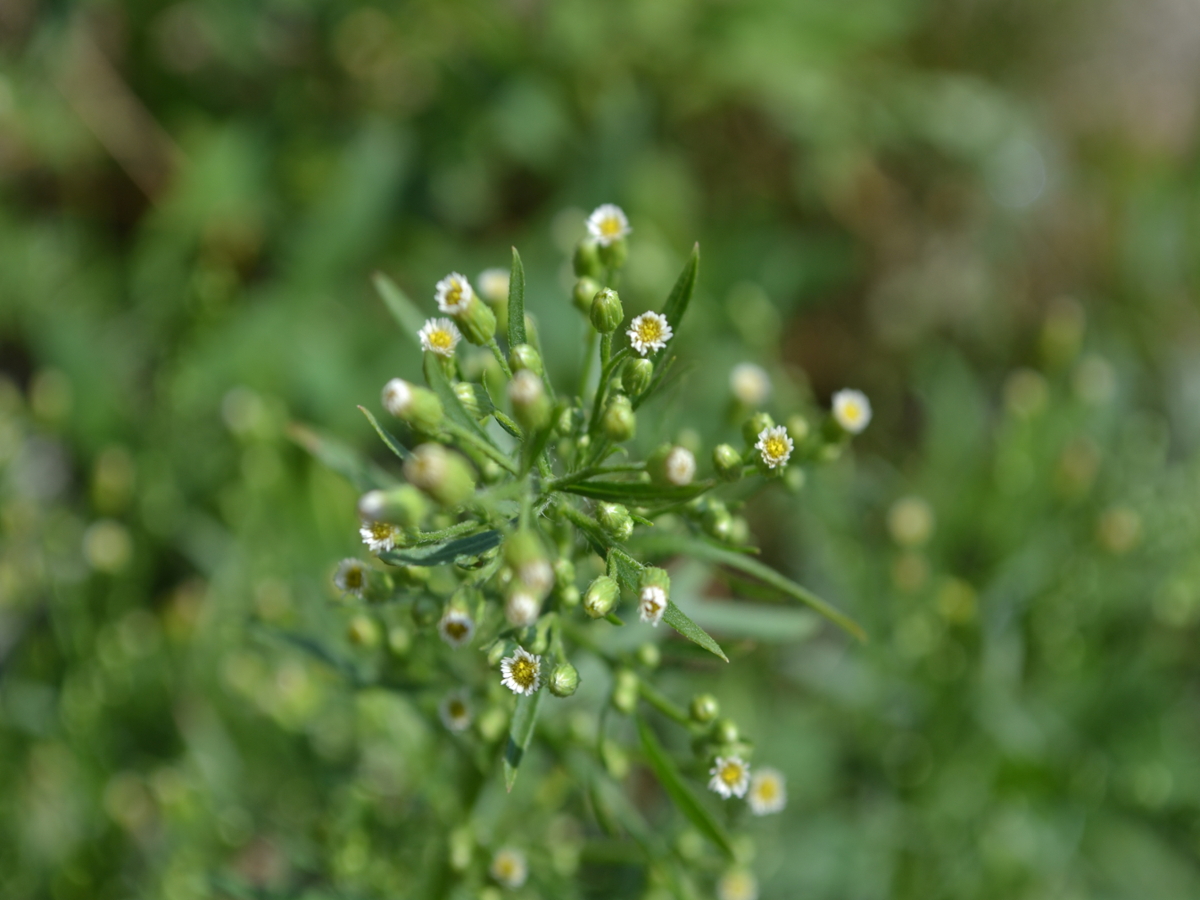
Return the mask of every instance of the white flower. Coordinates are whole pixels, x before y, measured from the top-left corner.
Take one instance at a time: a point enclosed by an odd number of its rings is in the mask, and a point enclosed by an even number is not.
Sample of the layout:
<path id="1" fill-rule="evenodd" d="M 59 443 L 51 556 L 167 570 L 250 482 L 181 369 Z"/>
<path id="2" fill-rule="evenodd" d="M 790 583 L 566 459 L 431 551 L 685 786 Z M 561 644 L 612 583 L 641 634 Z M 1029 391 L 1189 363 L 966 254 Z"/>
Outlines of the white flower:
<path id="1" fill-rule="evenodd" d="M 844 430 L 852 434 L 857 434 L 863 431 L 870 422 L 872 414 L 871 404 L 865 394 L 857 390 L 849 389 L 843 389 L 835 394 L 832 399 L 832 411 L 837 422 Z"/>
<path id="2" fill-rule="evenodd" d="M 781 426 L 765 427 L 759 434 L 755 448 L 759 450 L 763 461 L 767 466 L 773 469 L 786 464 L 794 448 L 794 444 L 785 427 Z"/>
<path id="3" fill-rule="evenodd" d="M 360 535 L 370 551 L 377 554 L 392 550 L 401 535 L 400 528 L 390 523 L 377 521 L 362 524 L 360 528 Z"/>
<path id="4" fill-rule="evenodd" d="M 477 280 L 479 287 L 479 292 L 485 301 L 492 304 L 498 303 L 507 298 L 509 291 L 510 272 L 502 268 L 489 268 L 480 273 Z"/>
<path id="5" fill-rule="evenodd" d="M 635 350 L 643 357 L 652 351 L 662 349 L 673 336 L 673 331 L 668 321 L 664 315 L 650 311 L 635 317 L 631 322 L 627 333 Z"/>
<path id="6" fill-rule="evenodd" d="M 727 757 L 717 757 L 710 772 L 711 777 L 708 785 L 709 789 L 726 798 L 733 796 L 740 797 L 744 796 L 750 783 L 750 770 L 749 765 L 736 755 Z"/>
<path id="7" fill-rule="evenodd" d="M 737 400 L 746 407 L 758 407 L 770 397 L 772 386 L 769 375 L 763 367 L 751 362 L 746 362 L 737 365 L 731 370 L 730 379 L 730 389 Z"/>
<path id="8" fill-rule="evenodd" d="M 513 626 L 518 628 L 530 626 L 536 622 L 541 609 L 541 603 L 536 597 L 525 591 L 518 590 L 511 593 L 508 597 L 505 604 L 505 615 L 508 622 Z"/>
<path id="9" fill-rule="evenodd" d="M 717 894 L 718 900 L 758 900 L 758 883 L 753 874 L 743 869 L 735 869 L 726 873 L 717 883 Z"/>
<path id="10" fill-rule="evenodd" d="M 439 717 L 446 728 L 453 732 L 461 732 L 467 729 L 472 721 L 472 713 L 467 694 L 465 691 L 460 690 L 452 692 L 443 698 L 438 708 Z"/>
<path id="11" fill-rule="evenodd" d="M 462 336 L 459 330 L 453 321 L 447 318 L 429 318 L 418 334 L 420 339 L 423 350 L 432 352 L 447 357 L 451 357 Z"/>
<path id="12" fill-rule="evenodd" d="M 691 451 L 681 446 L 675 446 L 669 452 L 664 462 L 664 469 L 667 480 L 674 485 L 683 487 L 691 483 L 694 477 L 696 469 L 695 458 Z"/>
<path id="13" fill-rule="evenodd" d="M 639 597 L 639 610 L 640 620 L 656 627 L 660 623 L 668 604 L 667 595 L 662 587 L 655 585 L 647 585 L 641 589 Z"/>
<path id="14" fill-rule="evenodd" d="M 513 656 L 504 658 L 501 662 L 502 683 L 516 694 L 533 695 L 541 685 L 541 666 L 540 657 L 531 653 L 518 646 Z"/>
<path id="15" fill-rule="evenodd" d="M 505 887 L 512 889 L 517 889 L 525 883 L 528 873 L 526 859 L 523 853 L 512 848 L 501 848 L 494 856 L 489 868 L 490 875 L 499 883 Z"/>
<path id="16" fill-rule="evenodd" d="M 381 403 L 385 410 L 392 415 L 400 418 L 409 410 L 413 397 L 412 385 L 403 379 L 393 378 L 386 383 L 381 393 Z M 422 344 L 425 349 L 434 349 L 430 346 L 426 346 L 424 332 L 430 327 L 428 322 L 422 332 Z"/>
<path id="17" fill-rule="evenodd" d="M 627 236 L 631 231 L 626 215 L 620 207 L 612 204 L 604 204 L 594 210 L 587 220 L 587 228 L 590 235 L 600 246 L 607 246 Z"/>
<path id="18" fill-rule="evenodd" d="M 367 584 L 367 568 L 361 561 L 348 557 L 340 562 L 333 577 L 334 584 L 341 592 L 361 598 Z"/>
<path id="19" fill-rule="evenodd" d="M 779 812 L 785 807 L 787 801 L 786 784 L 783 774 L 772 768 L 761 768 L 756 770 L 751 780 L 747 801 L 752 812 L 756 815 L 761 816 Z"/>
<path id="20" fill-rule="evenodd" d="M 437 283 L 435 296 L 440 311 L 449 314 L 461 313 L 466 311 L 474 293 L 466 277 L 458 273 L 451 273 Z"/>
<path id="21" fill-rule="evenodd" d="M 472 618 L 467 612 L 456 609 L 447 609 L 440 620 L 438 626 L 439 635 L 444 642 L 455 649 L 465 646 L 471 641 L 475 632 L 475 624 Z"/>

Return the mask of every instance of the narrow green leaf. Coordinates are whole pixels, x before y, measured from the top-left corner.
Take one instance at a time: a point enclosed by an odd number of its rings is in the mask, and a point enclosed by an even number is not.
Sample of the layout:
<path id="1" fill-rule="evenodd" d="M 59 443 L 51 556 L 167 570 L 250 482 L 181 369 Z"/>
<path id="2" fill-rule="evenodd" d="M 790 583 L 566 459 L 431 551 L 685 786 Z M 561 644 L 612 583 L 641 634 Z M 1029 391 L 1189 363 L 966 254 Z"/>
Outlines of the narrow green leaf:
<path id="1" fill-rule="evenodd" d="M 564 486 L 559 490 L 592 499 L 636 504 L 641 505 L 654 502 L 685 502 L 704 493 L 713 486 L 711 481 L 698 482 L 684 486 L 663 486 L 648 482 L 626 482 L 595 480 L 589 480 Z"/>
<path id="2" fill-rule="evenodd" d="M 531 695 L 518 698 L 504 755 L 504 767 L 506 790 L 511 792 L 517 776 L 518 770 L 533 735 L 542 696 L 545 692 L 540 690 Z"/>
<path id="3" fill-rule="evenodd" d="M 502 533 L 496 530 L 487 530 L 475 534 L 433 545 L 389 551 L 379 555 L 380 560 L 392 565 L 434 566 L 451 563 L 460 557 L 473 557 L 478 556 L 500 545 L 503 539 Z"/>
<path id="4" fill-rule="evenodd" d="M 399 482 L 394 477 L 362 457 L 354 450 L 341 442 L 318 433 L 299 423 L 291 423 L 288 427 L 288 436 L 326 466 L 344 477 L 361 492 L 395 486 Z"/>
<path id="5" fill-rule="evenodd" d="M 732 860 L 734 853 L 730 840 L 711 812 L 698 800 L 685 783 L 681 774 L 675 764 L 667 754 L 644 719 L 638 716 L 637 725 L 642 747 L 648 762 L 664 789 L 675 805 L 700 832 L 717 846 Z"/>
<path id="6" fill-rule="evenodd" d="M 380 271 L 373 274 L 373 284 L 387 307 L 400 326 L 402 331 L 417 348 L 421 346 L 418 334 L 425 322 L 425 316 L 404 292 L 387 276 Z"/>
<path id="7" fill-rule="evenodd" d="M 403 460 L 409 459 L 412 455 L 410 451 L 402 445 L 396 437 L 381 427 L 373 414 L 363 406 L 359 405 L 360 410 L 368 420 L 380 438 L 396 456 Z"/>
<path id="8" fill-rule="evenodd" d="M 517 249 L 512 247 L 512 264 L 509 285 L 508 310 L 508 339 L 509 349 L 527 342 L 524 306 L 525 276 L 522 262 Z"/>
<path id="9" fill-rule="evenodd" d="M 803 640 L 817 632 L 821 619 L 810 610 L 793 607 L 766 606 L 738 600 L 734 602 L 697 601 L 688 604 L 689 613 L 696 624 L 705 629 L 733 639 L 747 639 L 768 643 L 785 643 Z"/>
<path id="10" fill-rule="evenodd" d="M 447 416 L 458 425 L 473 433 L 487 443 L 495 447 L 494 443 L 471 414 L 466 411 L 454 390 L 436 354 L 427 351 L 424 358 L 424 371 L 426 382 L 441 400 Z"/>
<path id="11" fill-rule="evenodd" d="M 728 658 L 713 638 L 684 613 L 679 608 L 674 602 L 669 600 L 667 608 L 663 616 L 663 620 L 681 635 L 712 653 L 728 663 Z"/>
<path id="12" fill-rule="evenodd" d="M 662 310 L 674 332 L 678 334 L 678 329 L 693 296 L 698 273 L 699 255 L 699 246 L 697 242 L 694 246 Z M 659 358 L 665 355 L 670 346 L 669 342 L 667 347 L 660 351 Z"/>

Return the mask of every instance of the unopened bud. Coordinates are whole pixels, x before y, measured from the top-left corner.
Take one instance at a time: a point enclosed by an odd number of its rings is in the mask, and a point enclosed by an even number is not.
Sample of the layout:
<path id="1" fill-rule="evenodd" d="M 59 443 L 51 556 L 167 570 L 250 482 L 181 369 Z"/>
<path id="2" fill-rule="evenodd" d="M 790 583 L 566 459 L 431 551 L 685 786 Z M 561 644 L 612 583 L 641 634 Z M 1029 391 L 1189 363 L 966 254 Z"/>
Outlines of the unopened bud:
<path id="1" fill-rule="evenodd" d="M 594 279 L 599 276 L 602 268 L 598 244 L 593 240 L 585 238 L 577 244 L 573 254 L 573 267 L 575 275 L 581 279 Z"/>
<path id="2" fill-rule="evenodd" d="M 613 610 L 620 593 L 618 584 L 614 579 L 608 576 L 599 576 L 589 585 L 583 600 L 584 611 L 591 617 L 597 619 L 605 617 Z"/>
<path id="3" fill-rule="evenodd" d="M 383 407 L 392 415 L 400 419 L 418 431 L 430 434 L 436 433 L 442 423 L 444 412 L 440 399 L 431 391 L 398 378 L 388 380 L 383 389 L 381 399 Z"/>
<path id="4" fill-rule="evenodd" d="M 367 522 L 385 522 L 406 527 L 415 527 L 424 519 L 429 509 L 429 502 L 422 493 L 411 485 L 402 485 L 396 488 L 385 491 L 379 490 L 370 491 L 361 497 L 358 504 L 358 512 L 361 519 Z"/>
<path id="5" fill-rule="evenodd" d="M 714 467 L 719 477 L 726 481 L 735 481 L 739 479 L 743 470 L 743 462 L 742 457 L 730 444 L 720 444 L 715 447 L 712 455 Z"/>
<path id="6" fill-rule="evenodd" d="M 633 534 L 634 524 L 627 508 L 621 504 L 606 502 L 602 502 L 597 507 L 597 520 L 608 535 L 617 541 L 624 542 Z"/>
<path id="7" fill-rule="evenodd" d="M 408 628 L 401 625 L 394 625 L 387 631 L 387 642 L 388 648 L 395 656 L 400 657 L 406 656 L 412 646 L 412 635 Z"/>
<path id="8" fill-rule="evenodd" d="M 438 444 L 428 443 L 417 446 L 412 457 L 404 463 L 404 473 L 408 481 L 445 506 L 457 506 L 473 494 L 475 487 L 474 475 L 465 459 L 457 453 L 450 451 Z"/>
<path id="9" fill-rule="evenodd" d="M 516 532 L 506 540 L 504 548 L 505 560 L 513 571 L 513 582 L 517 587 L 533 595 L 539 601 L 548 594 L 554 583 L 554 572 L 548 560 L 543 543 L 533 531 L 523 529 Z"/>
<path id="10" fill-rule="evenodd" d="M 549 678 L 549 689 L 553 695 L 562 698 L 569 697 L 576 692 L 580 680 L 578 672 L 574 666 L 567 662 L 563 662 L 556 666 L 552 671 Z"/>
<path id="11" fill-rule="evenodd" d="M 642 644 L 637 648 L 636 655 L 638 662 L 643 666 L 649 669 L 657 668 L 661 661 L 661 650 L 657 644 L 648 642 Z"/>
<path id="12" fill-rule="evenodd" d="M 615 270 L 623 267 L 628 257 L 628 246 L 625 238 L 619 238 L 599 247 L 600 261 L 606 266 Z"/>
<path id="13" fill-rule="evenodd" d="M 619 711 L 626 714 L 632 714 L 636 708 L 639 691 L 639 680 L 637 676 L 632 670 L 623 669 L 617 671 L 611 700 L 614 707 Z"/>
<path id="14" fill-rule="evenodd" d="M 719 713 L 719 705 L 717 699 L 712 695 L 707 693 L 694 696 L 690 705 L 690 717 L 699 724 L 706 724 L 714 720 Z"/>
<path id="15" fill-rule="evenodd" d="M 636 432 L 636 417 L 629 398 L 622 394 L 615 394 L 609 399 L 601 420 L 601 427 L 606 437 L 615 443 L 620 443 L 632 439 Z"/>
<path id="16" fill-rule="evenodd" d="M 509 352 L 509 364 L 514 372 L 528 370 L 539 376 L 544 375 L 544 368 L 542 358 L 536 349 L 529 344 L 519 344 Z"/>
<path id="17" fill-rule="evenodd" d="M 551 402 L 545 393 L 541 378 L 531 370 L 526 369 L 516 373 L 507 388 L 514 416 L 528 433 L 539 432 L 550 424 L 552 412 Z"/>
<path id="18" fill-rule="evenodd" d="M 593 277 L 582 277 L 575 284 L 572 293 L 572 300 L 577 309 L 585 315 L 590 315 L 592 302 L 596 295 L 600 291 L 602 286 Z"/>
<path id="19" fill-rule="evenodd" d="M 806 418 L 799 414 L 794 414 L 787 419 L 786 426 L 789 435 L 794 441 L 798 445 L 805 441 L 811 431 L 810 426 Z"/>
<path id="20" fill-rule="evenodd" d="M 652 379 L 654 369 L 653 362 L 647 358 L 628 359 L 623 369 L 622 378 L 622 385 L 626 394 L 635 397 L 639 395 L 647 389 Z"/>
<path id="21" fill-rule="evenodd" d="M 510 625 L 516 628 L 523 628 L 534 624 L 537 620 L 540 613 L 541 603 L 535 596 L 523 589 L 518 589 L 509 594 L 505 604 L 505 616 Z"/>
<path id="22" fill-rule="evenodd" d="M 742 429 L 742 436 L 747 445 L 753 447 L 762 431 L 775 426 L 774 420 L 768 413 L 758 412 L 749 417 L 744 423 Z"/>
<path id="23" fill-rule="evenodd" d="M 702 525 L 706 533 L 720 541 L 728 541 L 732 531 L 733 523 L 732 517 L 725 505 L 718 500 L 709 500 L 701 518 Z"/>
<path id="24" fill-rule="evenodd" d="M 456 382 L 453 386 L 453 390 L 463 408 L 473 419 L 480 420 L 485 418 L 483 403 L 486 398 L 486 392 L 482 386 L 468 382 Z"/>
<path id="25" fill-rule="evenodd" d="M 361 647 L 370 648 L 376 646 L 380 639 L 380 633 L 378 625 L 372 617 L 365 615 L 356 615 L 348 623 L 347 636 L 351 643 Z"/>
<path id="26" fill-rule="evenodd" d="M 468 342 L 480 346 L 486 345 L 494 336 L 496 329 L 496 318 L 494 312 L 476 296 L 472 295 L 464 311 L 453 313 L 453 317 L 464 337 Z"/>
<path id="27" fill-rule="evenodd" d="M 592 302 L 590 312 L 590 321 L 596 331 L 602 334 L 610 334 L 616 330 L 624 318 L 623 308 L 617 292 L 609 288 L 604 288 L 596 294 Z"/>
<path id="28" fill-rule="evenodd" d="M 691 483 L 695 474 L 695 458 L 691 451 L 681 446 L 662 445 L 647 460 L 647 470 L 655 483 L 672 486 L 685 486 Z"/>
<path id="29" fill-rule="evenodd" d="M 714 739 L 721 744 L 732 744 L 738 742 L 740 735 L 738 727 L 731 719 L 721 719 L 715 724 L 713 732 Z"/>

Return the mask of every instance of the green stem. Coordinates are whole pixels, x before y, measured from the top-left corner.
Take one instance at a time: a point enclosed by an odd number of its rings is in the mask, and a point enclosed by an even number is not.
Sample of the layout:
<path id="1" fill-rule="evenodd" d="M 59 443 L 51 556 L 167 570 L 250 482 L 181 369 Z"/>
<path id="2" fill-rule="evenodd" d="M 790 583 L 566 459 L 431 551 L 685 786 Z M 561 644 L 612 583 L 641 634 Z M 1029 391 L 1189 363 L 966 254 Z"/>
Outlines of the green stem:
<path id="1" fill-rule="evenodd" d="M 612 347 L 613 337 L 612 333 L 606 333 L 601 336 L 600 345 L 600 360 L 602 372 L 608 367 Z"/>
<path id="2" fill-rule="evenodd" d="M 544 487 L 547 491 L 560 490 L 565 487 L 598 475 L 617 473 L 645 471 L 645 463 L 630 463 L 610 466 L 592 466 L 561 477 L 548 482 Z"/>
<path id="3" fill-rule="evenodd" d="M 587 433 L 594 436 L 599 423 L 603 401 L 607 393 L 607 388 L 616 368 L 630 352 L 625 348 L 617 353 L 615 357 L 605 361 L 601 371 L 600 380 L 597 387 Z M 602 340 L 601 353 L 604 354 L 604 341 L 608 341 L 611 347 L 611 335 L 605 335 Z M 594 452 L 592 462 L 596 461 Z"/>
<path id="4" fill-rule="evenodd" d="M 597 332 L 589 323 L 587 327 L 587 334 L 583 366 L 577 394 L 581 405 L 585 397 L 595 351 Z"/>
<path id="5" fill-rule="evenodd" d="M 419 532 L 411 542 L 416 545 L 433 543 L 457 536 L 476 530 L 480 530 L 480 522 L 473 520 L 469 520 L 440 530 L 425 532 Z"/>
<path id="6" fill-rule="evenodd" d="M 494 335 L 490 340 L 488 344 L 506 377 L 511 378 L 512 373 Z"/>
<path id="7" fill-rule="evenodd" d="M 444 427 L 458 439 L 470 445 L 479 452 L 489 457 L 512 474 L 519 474 L 518 465 L 501 451 L 482 438 L 466 428 L 448 419 L 444 423 Z"/>
<path id="8" fill-rule="evenodd" d="M 644 700 L 664 715 L 682 725 L 687 726 L 691 725 L 690 717 L 685 710 L 649 684 L 643 679 L 639 679 L 639 692 Z"/>

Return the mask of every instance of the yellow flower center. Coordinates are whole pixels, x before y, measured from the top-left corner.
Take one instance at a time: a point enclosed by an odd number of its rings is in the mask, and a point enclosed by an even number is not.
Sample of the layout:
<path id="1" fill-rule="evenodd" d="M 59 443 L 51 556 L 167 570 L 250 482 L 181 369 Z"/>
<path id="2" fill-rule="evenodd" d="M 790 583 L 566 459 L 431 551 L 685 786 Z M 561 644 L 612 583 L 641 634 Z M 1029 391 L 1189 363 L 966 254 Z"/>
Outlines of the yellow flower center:
<path id="1" fill-rule="evenodd" d="M 766 779 L 759 784 L 757 793 L 760 799 L 767 801 L 771 801 L 777 798 L 778 794 L 778 787 L 773 779 Z"/>
<path id="2" fill-rule="evenodd" d="M 849 401 L 842 406 L 842 414 L 846 421 L 853 423 L 859 421 L 862 416 L 862 410 L 860 405 L 854 401 Z"/>
<path id="3" fill-rule="evenodd" d="M 449 305 L 457 305 L 461 301 L 463 294 L 463 288 L 460 282 L 453 281 L 446 294 L 446 299 Z"/>
<path id="4" fill-rule="evenodd" d="M 518 658 L 513 664 L 511 668 L 511 676 L 514 681 L 523 688 L 529 688 L 535 681 L 537 670 L 536 664 L 531 660 L 523 658 Z"/>
<path id="5" fill-rule="evenodd" d="M 656 318 L 648 317 L 643 319 L 638 323 L 637 332 L 640 340 L 644 343 L 649 344 L 660 340 L 662 336 L 662 328 L 660 323 Z"/>
<path id="6" fill-rule="evenodd" d="M 467 713 L 465 704 L 460 700 L 452 700 L 448 706 L 448 712 L 451 719 L 460 719 L 465 717 Z"/>
<path id="7" fill-rule="evenodd" d="M 766 440 L 764 448 L 767 456 L 772 459 L 778 459 L 784 457 L 788 452 L 787 444 L 782 436 L 771 436 Z"/>
<path id="8" fill-rule="evenodd" d="M 370 532 L 374 540 L 384 540 L 391 536 L 392 531 L 392 527 L 389 523 L 381 522 L 375 522 L 370 525 Z"/>
<path id="9" fill-rule="evenodd" d="M 622 225 L 619 219 L 614 216 L 610 216 L 601 220 L 600 225 L 600 230 L 603 235 L 607 237 L 617 236 L 622 231 Z"/>
<path id="10" fill-rule="evenodd" d="M 446 623 L 444 630 L 451 638 L 457 641 L 464 639 L 468 632 L 468 628 L 466 624 L 460 621 L 454 620 Z"/>
<path id="11" fill-rule="evenodd" d="M 453 338 L 448 330 L 439 329 L 431 332 L 428 339 L 431 346 L 440 350 L 448 350 L 452 348 L 453 344 Z"/>
<path id="12" fill-rule="evenodd" d="M 725 784 L 731 787 L 735 786 L 742 779 L 743 769 L 739 763 L 726 763 L 719 776 Z"/>
<path id="13" fill-rule="evenodd" d="M 364 582 L 364 576 L 362 570 L 358 568 L 349 568 L 344 575 L 344 582 L 347 588 L 351 590 L 355 590 L 362 587 Z"/>

